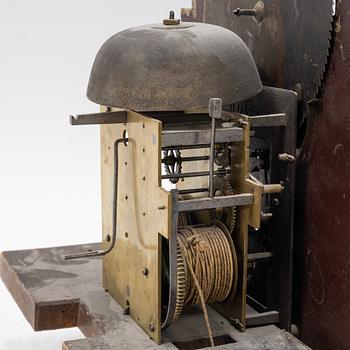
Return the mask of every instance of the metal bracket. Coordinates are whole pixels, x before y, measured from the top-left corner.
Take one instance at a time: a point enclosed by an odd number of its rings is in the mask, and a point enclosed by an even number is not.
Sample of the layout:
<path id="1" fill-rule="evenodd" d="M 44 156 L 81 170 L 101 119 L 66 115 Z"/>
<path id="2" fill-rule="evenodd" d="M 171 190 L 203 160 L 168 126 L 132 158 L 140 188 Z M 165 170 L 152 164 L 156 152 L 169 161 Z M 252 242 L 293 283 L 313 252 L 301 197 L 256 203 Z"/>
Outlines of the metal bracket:
<path id="1" fill-rule="evenodd" d="M 251 315 L 247 315 L 246 322 L 246 326 L 249 327 L 257 326 L 261 325 L 274 324 L 279 323 L 279 312 L 274 310 L 270 311 L 268 311 Z"/>
<path id="2" fill-rule="evenodd" d="M 285 113 L 280 113 L 276 114 L 272 114 L 262 115 L 253 116 L 249 117 L 250 123 L 251 128 L 264 127 L 286 127 L 288 122 L 288 119 Z"/>
<path id="3" fill-rule="evenodd" d="M 118 110 L 120 111 L 106 112 L 97 113 L 89 114 L 81 114 L 74 116 L 70 115 L 70 125 L 91 125 L 108 124 L 127 123 L 127 110 Z"/>
<path id="4" fill-rule="evenodd" d="M 202 210 L 209 209 L 229 207 L 238 206 L 245 206 L 253 204 L 253 195 L 250 193 L 243 193 L 241 194 L 225 196 L 218 196 L 211 198 L 200 198 L 196 199 L 182 200 L 178 202 L 178 211 L 181 212 Z"/>

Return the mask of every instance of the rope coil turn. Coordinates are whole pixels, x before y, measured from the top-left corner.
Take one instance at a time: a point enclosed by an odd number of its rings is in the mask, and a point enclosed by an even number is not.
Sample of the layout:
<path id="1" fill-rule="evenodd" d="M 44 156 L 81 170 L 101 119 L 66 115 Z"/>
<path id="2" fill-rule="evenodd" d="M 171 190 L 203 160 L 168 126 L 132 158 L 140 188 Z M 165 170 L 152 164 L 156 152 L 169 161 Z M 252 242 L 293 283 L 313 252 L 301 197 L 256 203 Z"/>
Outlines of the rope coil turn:
<path id="1" fill-rule="evenodd" d="M 213 346 L 213 339 L 205 303 L 222 302 L 234 296 L 237 284 L 238 271 L 237 258 L 233 242 L 229 232 L 225 226 L 220 222 L 215 222 L 211 225 L 198 227 L 190 226 L 179 228 L 178 233 L 178 247 L 177 251 L 178 263 L 178 270 L 177 277 L 178 289 L 176 306 L 174 320 L 180 317 L 184 305 L 189 304 L 201 304 L 206 322 L 210 339 Z"/>

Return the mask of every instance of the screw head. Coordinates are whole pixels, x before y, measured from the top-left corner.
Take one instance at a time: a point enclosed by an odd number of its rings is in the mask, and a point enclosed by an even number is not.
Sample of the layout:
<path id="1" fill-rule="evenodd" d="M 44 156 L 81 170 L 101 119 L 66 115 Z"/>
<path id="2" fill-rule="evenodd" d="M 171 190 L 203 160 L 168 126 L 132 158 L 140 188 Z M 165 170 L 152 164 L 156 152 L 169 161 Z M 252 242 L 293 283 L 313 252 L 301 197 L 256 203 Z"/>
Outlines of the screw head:
<path id="1" fill-rule="evenodd" d="M 280 202 L 278 198 L 274 198 L 273 201 L 273 205 L 276 207 L 278 207 Z"/>
<path id="2" fill-rule="evenodd" d="M 146 267 L 142 270 L 142 274 L 146 277 L 148 276 L 149 272 L 148 268 Z"/>

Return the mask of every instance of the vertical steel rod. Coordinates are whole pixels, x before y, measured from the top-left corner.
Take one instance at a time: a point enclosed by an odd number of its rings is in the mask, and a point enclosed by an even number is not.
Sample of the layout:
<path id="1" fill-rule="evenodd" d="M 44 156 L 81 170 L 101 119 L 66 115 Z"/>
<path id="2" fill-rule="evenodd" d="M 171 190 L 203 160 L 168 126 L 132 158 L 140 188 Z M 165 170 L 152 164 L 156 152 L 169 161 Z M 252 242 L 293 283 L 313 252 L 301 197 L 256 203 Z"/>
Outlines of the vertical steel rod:
<path id="1" fill-rule="evenodd" d="M 210 166 L 209 173 L 210 171 L 209 180 L 209 192 L 210 198 L 213 198 L 214 196 L 213 182 L 214 174 L 214 161 L 215 141 L 216 121 L 214 117 L 212 117 L 212 124 L 211 135 L 210 154 Z"/>
<path id="2" fill-rule="evenodd" d="M 116 241 L 117 229 L 117 212 L 118 190 L 118 148 L 119 144 L 123 142 L 124 144 L 128 142 L 128 138 L 124 138 L 118 139 L 114 142 L 114 173 L 113 178 L 112 211 L 113 209 L 112 218 L 112 233 L 111 240 L 106 250 L 100 250 L 87 252 L 83 252 L 65 255 L 63 258 L 65 260 L 69 260 L 92 257 L 103 256 L 109 253 L 114 249 Z"/>
<path id="3" fill-rule="evenodd" d="M 216 123 L 216 119 L 221 119 L 222 113 L 222 100 L 218 98 L 211 98 L 209 101 L 209 116 L 211 117 L 212 121 L 211 137 L 210 148 L 210 157 L 209 180 L 209 194 L 210 198 L 214 197 L 213 181 L 214 175 L 214 163 L 215 145 Z"/>

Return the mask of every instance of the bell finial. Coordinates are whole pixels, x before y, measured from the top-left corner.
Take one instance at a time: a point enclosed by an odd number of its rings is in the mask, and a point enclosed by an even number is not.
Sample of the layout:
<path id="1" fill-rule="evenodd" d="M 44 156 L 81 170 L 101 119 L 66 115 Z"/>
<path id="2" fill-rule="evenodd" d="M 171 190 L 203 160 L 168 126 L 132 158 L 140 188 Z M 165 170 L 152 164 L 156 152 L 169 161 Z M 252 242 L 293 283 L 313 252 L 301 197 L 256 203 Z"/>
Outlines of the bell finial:
<path id="1" fill-rule="evenodd" d="M 168 19 L 164 19 L 163 22 L 164 25 L 176 25 L 180 24 L 180 20 L 179 19 L 175 19 L 175 13 L 172 9 L 169 13 L 169 17 Z"/>

